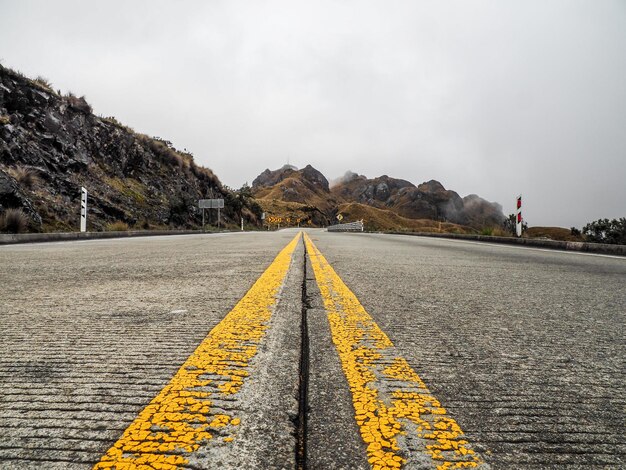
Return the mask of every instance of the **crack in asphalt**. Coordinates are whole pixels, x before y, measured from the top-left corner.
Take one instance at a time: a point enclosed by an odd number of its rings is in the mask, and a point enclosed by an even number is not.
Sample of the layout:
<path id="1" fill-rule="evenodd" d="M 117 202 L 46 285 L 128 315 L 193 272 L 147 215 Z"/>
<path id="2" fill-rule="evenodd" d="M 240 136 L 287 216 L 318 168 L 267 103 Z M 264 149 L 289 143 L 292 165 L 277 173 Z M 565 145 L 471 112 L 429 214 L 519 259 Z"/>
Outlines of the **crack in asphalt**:
<path id="1" fill-rule="evenodd" d="M 307 249 L 302 238 L 304 248 L 303 259 L 303 277 L 301 287 L 301 345 L 299 371 L 299 385 L 298 398 L 299 404 L 298 411 L 298 415 L 295 421 L 296 429 L 296 470 L 306 470 L 307 466 L 307 425 L 308 403 L 309 371 L 309 345 L 308 322 L 307 316 L 310 305 L 309 298 L 307 292 Z"/>

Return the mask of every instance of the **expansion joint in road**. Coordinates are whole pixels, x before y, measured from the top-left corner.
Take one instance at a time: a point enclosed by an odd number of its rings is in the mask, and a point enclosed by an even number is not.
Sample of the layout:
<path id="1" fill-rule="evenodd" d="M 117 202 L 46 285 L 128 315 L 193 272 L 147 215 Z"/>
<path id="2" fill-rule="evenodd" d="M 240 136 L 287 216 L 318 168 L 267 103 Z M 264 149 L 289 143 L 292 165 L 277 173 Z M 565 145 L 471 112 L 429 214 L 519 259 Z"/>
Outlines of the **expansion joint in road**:
<path id="1" fill-rule="evenodd" d="M 306 470 L 307 466 L 307 451 L 306 453 L 307 433 L 308 397 L 309 375 L 309 345 L 308 322 L 307 316 L 310 306 L 307 291 L 307 249 L 303 239 L 301 239 L 304 247 L 303 254 L 303 277 L 301 285 L 301 346 L 299 367 L 298 410 L 298 415 L 296 419 L 296 470 Z"/>

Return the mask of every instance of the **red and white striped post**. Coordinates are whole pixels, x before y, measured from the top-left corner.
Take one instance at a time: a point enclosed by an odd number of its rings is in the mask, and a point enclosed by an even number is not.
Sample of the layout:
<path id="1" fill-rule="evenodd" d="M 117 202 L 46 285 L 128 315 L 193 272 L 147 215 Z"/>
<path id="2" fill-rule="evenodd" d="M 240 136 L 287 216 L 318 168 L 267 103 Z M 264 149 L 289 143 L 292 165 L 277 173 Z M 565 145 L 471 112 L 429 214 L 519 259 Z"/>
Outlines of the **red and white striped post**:
<path id="1" fill-rule="evenodd" d="M 523 222 L 521 209 L 522 207 L 522 197 L 520 194 L 517 198 L 516 211 L 516 233 L 518 237 L 521 237 L 522 233 L 522 220 Z"/>

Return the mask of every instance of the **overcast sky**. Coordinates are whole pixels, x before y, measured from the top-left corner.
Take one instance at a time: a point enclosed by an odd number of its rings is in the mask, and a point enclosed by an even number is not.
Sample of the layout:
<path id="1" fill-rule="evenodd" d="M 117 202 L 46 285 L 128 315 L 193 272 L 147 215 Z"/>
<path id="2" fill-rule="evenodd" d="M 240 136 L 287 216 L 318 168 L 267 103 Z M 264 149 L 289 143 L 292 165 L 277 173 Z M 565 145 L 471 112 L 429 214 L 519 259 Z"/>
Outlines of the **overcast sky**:
<path id="1" fill-rule="evenodd" d="M 86 96 L 97 114 L 114 117 L 140 132 L 172 140 L 176 147 L 192 151 L 198 163 L 213 169 L 225 184 L 237 188 L 267 168 L 275 169 L 288 162 L 300 167 L 310 163 L 332 180 L 349 170 L 371 177 L 386 174 L 419 183 L 435 178 L 464 197 L 472 192 L 502 204 L 506 213 L 513 213 L 516 195 L 524 194 L 524 215 L 530 225 L 581 226 L 591 220 L 626 216 L 626 0 L 414 1 L 101 1 L 0 0 L 0 61 L 32 77 L 43 75 L 62 91 Z"/>

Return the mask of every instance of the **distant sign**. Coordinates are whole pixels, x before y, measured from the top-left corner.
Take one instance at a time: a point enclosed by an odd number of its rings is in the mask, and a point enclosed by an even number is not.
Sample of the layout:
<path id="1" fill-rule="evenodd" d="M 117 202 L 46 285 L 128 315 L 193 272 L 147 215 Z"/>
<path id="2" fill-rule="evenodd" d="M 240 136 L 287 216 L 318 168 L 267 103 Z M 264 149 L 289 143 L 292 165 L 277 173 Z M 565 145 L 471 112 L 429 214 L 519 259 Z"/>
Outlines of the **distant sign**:
<path id="1" fill-rule="evenodd" d="M 342 214 L 338 214 L 336 218 L 337 218 L 337 220 L 341 221 L 343 220 L 343 216 Z"/>
<path id="2" fill-rule="evenodd" d="M 199 208 L 202 209 L 220 209 L 224 208 L 224 199 L 202 199 L 200 200 L 199 201 Z"/>

